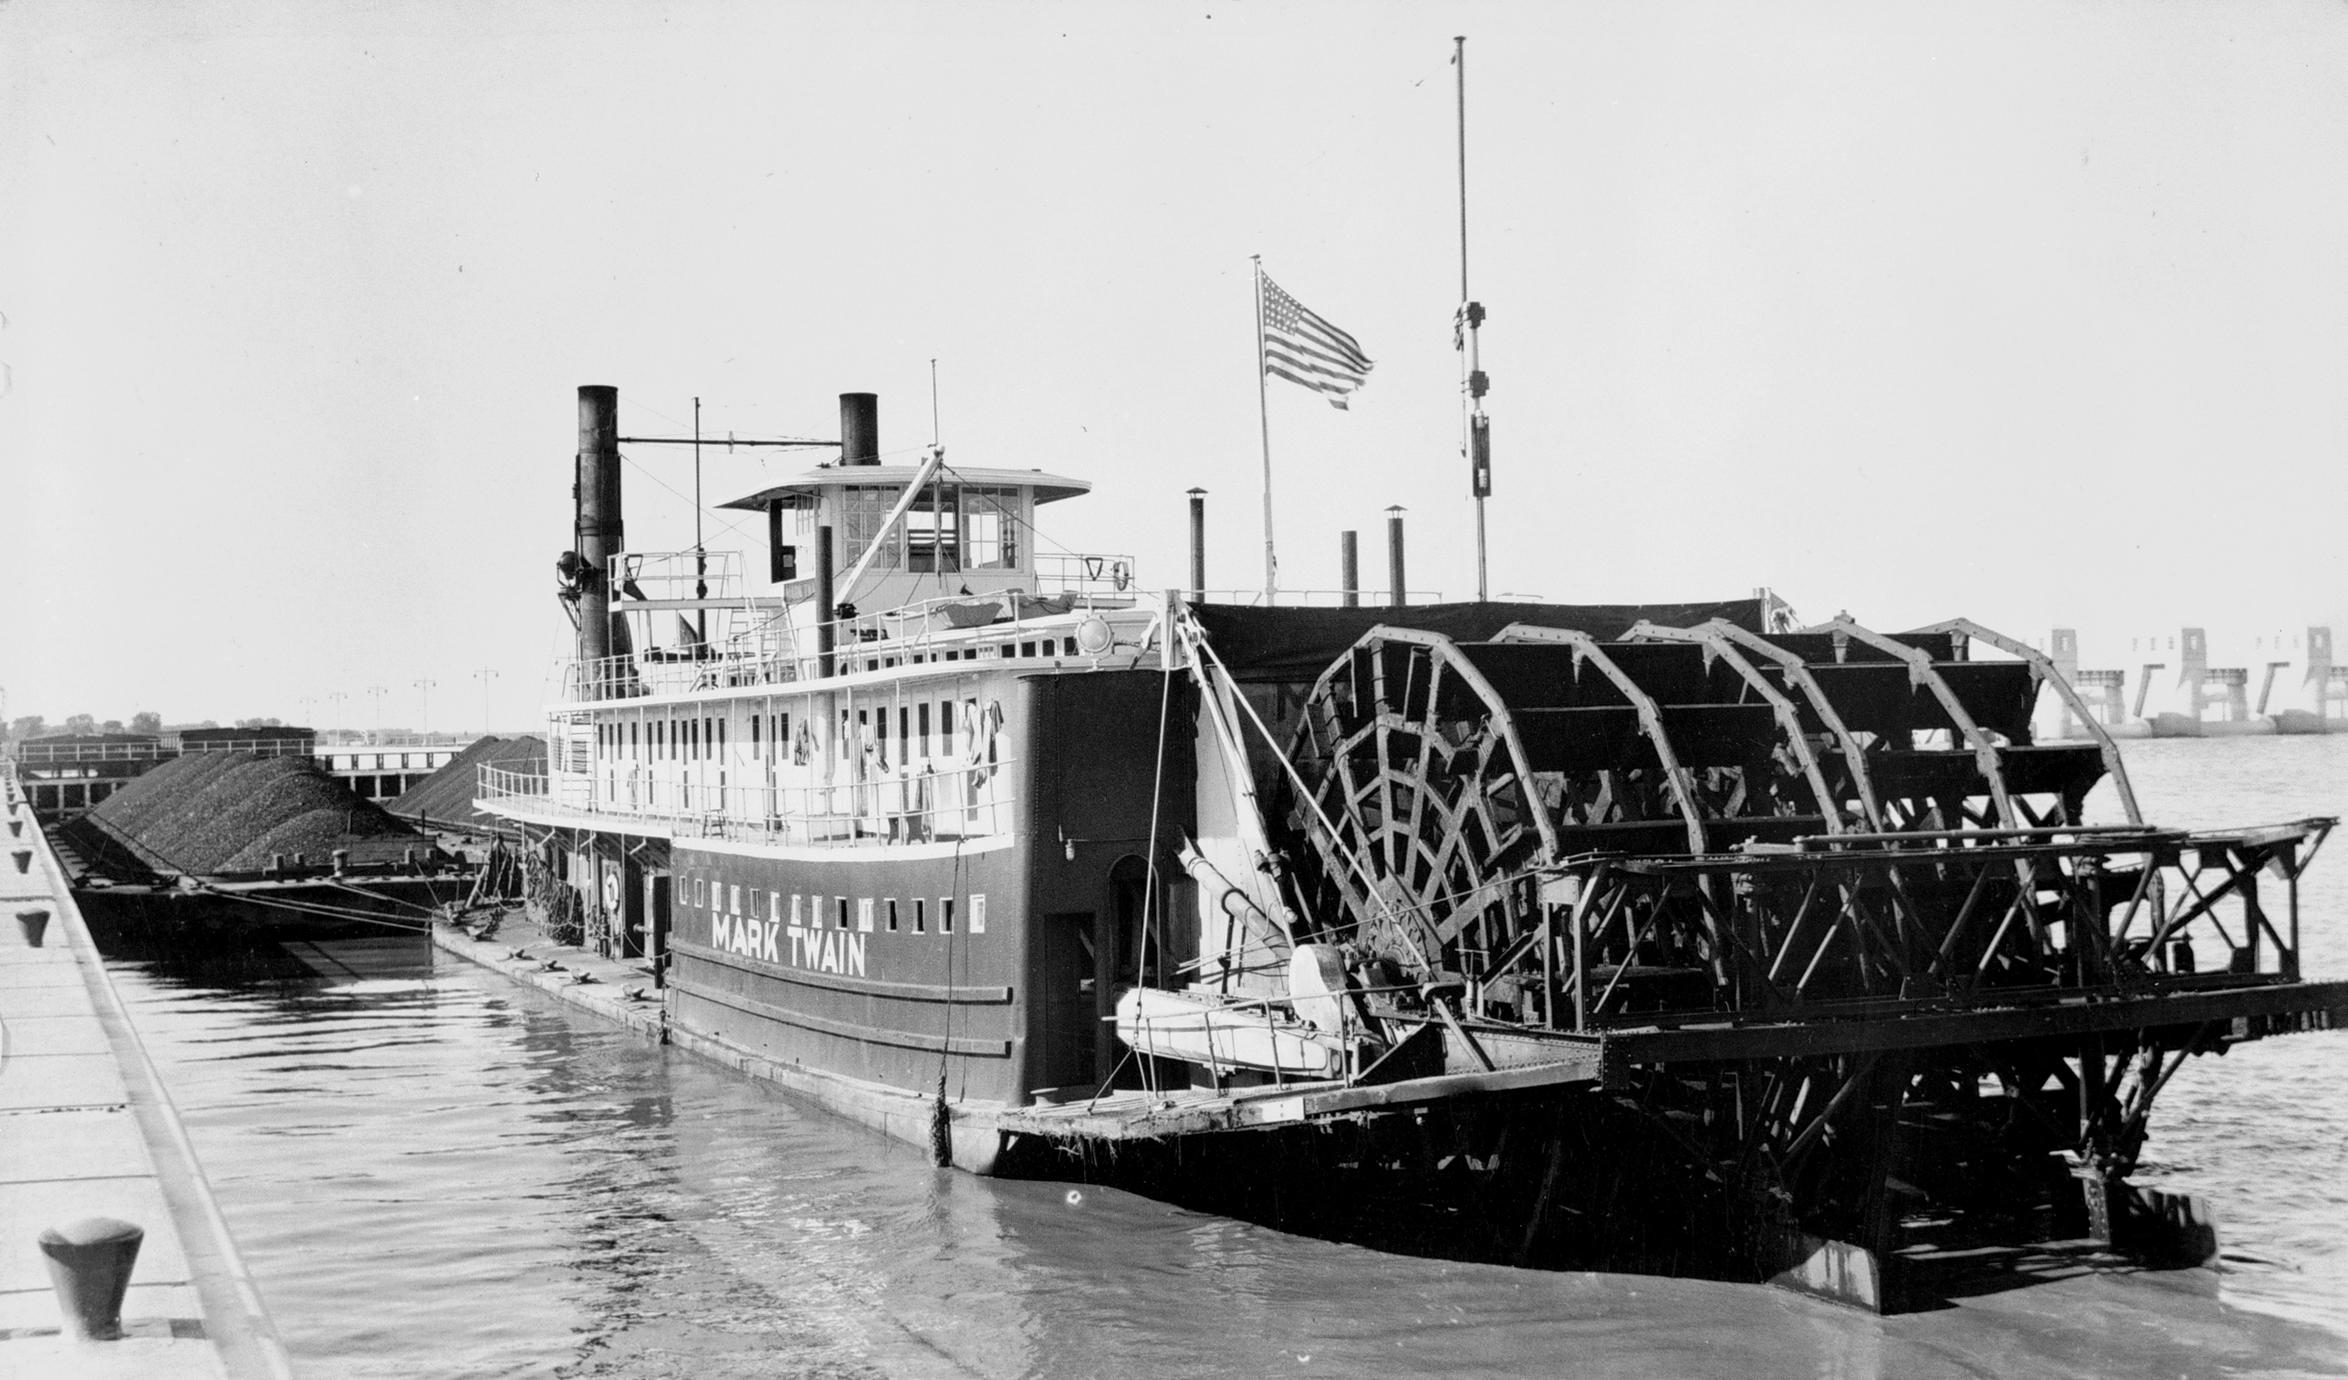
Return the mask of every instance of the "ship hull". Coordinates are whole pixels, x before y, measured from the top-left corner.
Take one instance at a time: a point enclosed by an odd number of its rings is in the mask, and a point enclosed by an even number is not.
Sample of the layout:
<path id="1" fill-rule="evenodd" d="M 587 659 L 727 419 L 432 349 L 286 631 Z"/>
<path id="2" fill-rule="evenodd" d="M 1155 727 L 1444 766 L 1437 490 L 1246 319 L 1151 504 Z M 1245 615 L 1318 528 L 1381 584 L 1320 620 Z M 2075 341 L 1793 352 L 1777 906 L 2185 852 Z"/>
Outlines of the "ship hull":
<path id="1" fill-rule="evenodd" d="M 1001 677 L 1002 740 L 1027 746 L 990 805 L 1001 816 L 966 838 L 896 840 L 868 835 L 801 844 L 674 836 L 660 841 L 590 825 L 556 828 L 543 855 L 564 874 L 538 896 L 613 914 L 623 951 L 658 956 L 670 1042 L 723 1062 L 976 1173 L 996 1172 L 1002 1110 L 1077 1096 L 1138 1076 L 1115 1041 L 1114 991 L 1132 981 L 1145 946 L 1162 953 L 1169 904 L 1186 880 L 1168 858 L 1152 869 L 1146 839 L 1192 829 L 1189 771 L 1163 771 L 1157 759 L 1159 721 L 1187 722 L 1188 689 L 1151 670 Z M 1153 781 L 1163 792 L 1153 821 Z"/>

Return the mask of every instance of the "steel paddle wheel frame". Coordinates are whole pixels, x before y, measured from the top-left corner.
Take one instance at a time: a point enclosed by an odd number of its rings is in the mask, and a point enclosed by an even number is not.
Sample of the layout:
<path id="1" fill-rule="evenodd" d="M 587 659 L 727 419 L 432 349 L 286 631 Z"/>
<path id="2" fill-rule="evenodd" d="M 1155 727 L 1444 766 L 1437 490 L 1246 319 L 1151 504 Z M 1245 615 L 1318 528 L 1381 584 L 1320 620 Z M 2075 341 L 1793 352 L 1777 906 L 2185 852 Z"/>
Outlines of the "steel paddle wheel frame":
<path id="1" fill-rule="evenodd" d="M 2161 1254 L 2143 1218 L 2208 1240 L 2201 1213 L 2129 1188 L 2156 1096 L 2185 1058 L 2247 1038 L 2348 1023 L 2348 985 L 2303 982 L 2298 969 L 2297 877 L 2333 825 L 2320 818 L 2262 829 L 2198 834 L 2145 826 L 2111 741 L 2038 744 L 2029 717 L 2053 668 L 2024 645 L 1962 620 L 1891 637 L 1844 619 L 1795 632 L 1640 624 L 1618 640 L 1516 625 L 1481 643 L 1405 627 L 1374 628 L 1305 694 L 1288 755 L 1297 777 L 1280 813 L 1301 939 L 1336 949 L 1385 1057 L 1355 1079 L 1451 1077 L 1517 1106 L 1525 1133 L 1487 1145 L 1486 1165 L 1513 1156 L 1525 1244 L 1591 1230 L 1586 1186 L 1676 1175 L 1711 1233 L 1749 1268 L 1856 1302 L 1884 1305 L 1886 1263 L 1914 1223 L 1963 1219 L 1966 1231 L 2079 1230 Z M 1648 1130 L 1614 1138 L 1647 1163 L 1622 1163 L 1571 1130 L 1627 1115 Z M 2087 796 L 2108 778 L 2123 823 L 2085 824 Z M 2262 873 L 2284 884 L 2279 910 L 2259 894 Z"/>

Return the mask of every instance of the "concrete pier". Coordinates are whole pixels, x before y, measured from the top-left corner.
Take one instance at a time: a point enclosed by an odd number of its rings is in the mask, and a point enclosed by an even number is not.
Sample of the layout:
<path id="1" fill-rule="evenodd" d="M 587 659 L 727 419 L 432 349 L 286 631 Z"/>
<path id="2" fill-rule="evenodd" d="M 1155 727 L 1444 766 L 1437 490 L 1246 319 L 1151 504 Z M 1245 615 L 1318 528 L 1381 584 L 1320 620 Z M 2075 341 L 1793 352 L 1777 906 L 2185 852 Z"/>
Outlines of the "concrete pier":
<path id="1" fill-rule="evenodd" d="M 12 773 L 0 769 L 0 993 L 0 1375 L 96 1377 L 283 1377 L 291 1374 L 287 1358 L 211 1194 L 180 1120 L 115 991 L 59 866 Z M 101 1218 L 134 1224 L 144 1232 L 120 1310 L 118 1340 L 84 1341 L 69 1334 L 40 1240 L 45 1232 Z"/>

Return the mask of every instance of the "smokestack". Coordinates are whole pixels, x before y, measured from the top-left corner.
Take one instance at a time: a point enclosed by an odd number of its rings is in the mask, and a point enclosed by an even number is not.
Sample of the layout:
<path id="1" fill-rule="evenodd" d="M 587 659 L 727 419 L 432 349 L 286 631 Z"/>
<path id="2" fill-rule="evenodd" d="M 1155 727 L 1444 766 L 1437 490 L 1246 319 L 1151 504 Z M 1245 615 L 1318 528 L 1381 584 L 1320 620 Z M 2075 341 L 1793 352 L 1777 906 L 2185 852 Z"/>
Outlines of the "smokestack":
<path id="1" fill-rule="evenodd" d="M 817 612 L 817 643 L 820 675 L 827 678 L 833 673 L 835 637 L 833 622 L 836 616 L 834 607 L 835 587 L 833 528 L 828 523 L 816 527 L 815 571 Z"/>
<path id="2" fill-rule="evenodd" d="M 1342 607 L 1359 607 L 1358 533 L 1349 529 L 1341 532 L 1341 575 Z"/>
<path id="3" fill-rule="evenodd" d="M 1392 605 L 1398 608 L 1407 604 L 1403 515 L 1405 509 L 1398 504 L 1387 508 L 1389 520 L 1389 557 Z"/>
<path id="4" fill-rule="evenodd" d="M 840 397 L 841 437 L 841 464 L 846 465 L 878 465 L 880 461 L 876 393 L 842 393 Z"/>
<path id="5" fill-rule="evenodd" d="M 1195 487 L 1188 490 L 1190 509 L 1190 598 L 1203 602 L 1205 589 L 1205 527 L 1204 500 L 1207 490 Z"/>
<path id="6" fill-rule="evenodd" d="M 579 655 L 583 661 L 598 662 L 612 654 L 609 581 L 611 557 L 622 548 L 622 523 L 616 426 L 617 390 L 613 386 L 587 385 L 578 388 L 578 447 L 575 476 L 576 548 L 584 568 L 579 583 Z M 598 683 L 604 668 L 594 668 Z"/>

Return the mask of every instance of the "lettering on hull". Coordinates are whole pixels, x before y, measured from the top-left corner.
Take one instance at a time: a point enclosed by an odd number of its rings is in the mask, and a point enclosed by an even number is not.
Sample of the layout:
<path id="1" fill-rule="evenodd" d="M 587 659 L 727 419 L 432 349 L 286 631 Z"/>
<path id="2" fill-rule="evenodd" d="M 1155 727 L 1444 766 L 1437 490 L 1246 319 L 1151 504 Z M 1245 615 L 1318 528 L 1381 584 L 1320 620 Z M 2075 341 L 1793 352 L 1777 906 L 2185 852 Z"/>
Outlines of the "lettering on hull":
<path id="1" fill-rule="evenodd" d="M 869 935 L 826 928 L 789 925 L 754 917 L 732 916 L 711 912 L 710 946 L 720 951 L 780 965 L 785 964 L 821 972 L 860 977 L 867 976 Z"/>

